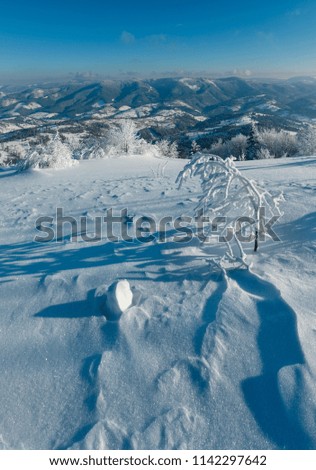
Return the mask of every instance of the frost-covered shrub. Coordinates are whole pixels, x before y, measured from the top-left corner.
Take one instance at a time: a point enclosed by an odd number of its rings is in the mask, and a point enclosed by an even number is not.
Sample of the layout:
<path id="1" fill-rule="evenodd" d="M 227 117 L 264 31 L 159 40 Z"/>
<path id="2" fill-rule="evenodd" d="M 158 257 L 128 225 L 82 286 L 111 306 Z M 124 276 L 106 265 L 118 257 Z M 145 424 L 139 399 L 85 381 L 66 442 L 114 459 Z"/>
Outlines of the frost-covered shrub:
<path id="1" fill-rule="evenodd" d="M 0 167 L 2 166 L 6 166 L 7 164 L 7 156 L 4 152 L 0 150 Z"/>
<path id="2" fill-rule="evenodd" d="M 298 134 L 298 153 L 301 155 L 309 156 L 316 155 L 316 130 L 314 126 L 308 125 Z"/>
<path id="3" fill-rule="evenodd" d="M 190 154 L 193 155 L 194 155 L 202 150 L 200 145 L 194 140 L 193 140 L 191 144 L 191 150 Z"/>
<path id="4" fill-rule="evenodd" d="M 80 143 L 76 142 L 72 149 L 73 157 L 77 160 L 100 159 L 124 156 L 143 155 L 149 155 L 157 157 L 179 158 L 177 143 L 166 140 L 159 141 L 154 144 L 148 142 L 139 136 L 135 123 L 131 120 L 125 119 L 114 125 L 108 132 L 106 136 L 95 137 L 91 136 L 83 139 Z"/>
<path id="5" fill-rule="evenodd" d="M 5 167 L 9 165 L 8 160 L 8 154 L 6 150 L 5 150 L 3 146 L 0 146 L 0 167 Z"/>
<path id="6" fill-rule="evenodd" d="M 244 160 L 246 152 L 247 146 L 247 137 L 241 133 L 228 140 L 220 139 L 213 143 L 210 150 L 212 154 L 218 155 L 222 158 L 227 158 L 233 156 L 238 160 Z"/>
<path id="7" fill-rule="evenodd" d="M 228 143 L 228 148 L 229 156 L 233 156 L 238 160 L 244 160 L 245 158 L 246 151 L 247 145 L 247 137 L 244 135 L 240 133 L 231 139 Z"/>
<path id="8" fill-rule="evenodd" d="M 139 135 L 134 121 L 124 119 L 109 130 L 106 141 L 105 151 L 105 155 L 109 157 L 118 156 L 149 155 L 160 157 L 178 158 L 178 153 L 177 144 L 174 142 L 172 143 L 166 140 L 162 140 L 153 144 L 147 142 L 142 138 Z M 102 149 L 98 151 L 102 154 Z"/>
<path id="9" fill-rule="evenodd" d="M 205 234 L 211 236 L 213 229 L 212 222 L 217 217 L 221 217 L 221 234 L 229 234 L 225 239 L 228 250 L 224 258 L 228 262 L 245 264 L 246 256 L 241 243 L 241 220 L 248 223 L 248 228 L 253 227 L 251 238 L 254 242 L 254 251 L 257 251 L 260 235 L 264 229 L 261 224 L 261 212 L 264 207 L 265 217 L 272 217 L 281 214 L 279 205 L 283 198 L 282 194 L 273 195 L 252 180 L 243 175 L 236 167 L 233 158 L 222 159 L 221 157 L 214 155 L 197 154 L 184 168 L 179 174 L 177 180 L 180 186 L 190 177 L 196 176 L 200 177 L 202 192 L 196 210 L 203 210 L 203 215 L 211 218 Z M 269 236 L 268 232 L 263 234 Z"/>
<path id="10" fill-rule="evenodd" d="M 153 150 L 154 155 L 156 152 L 156 156 L 160 157 L 177 158 L 179 157 L 177 142 L 171 142 L 165 139 L 162 140 L 157 142 L 156 143 L 152 150 Z"/>
<path id="11" fill-rule="evenodd" d="M 265 129 L 258 132 L 257 137 L 260 146 L 258 158 L 279 158 L 292 156 L 296 154 L 298 150 L 297 138 L 295 134 L 283 130 L 279 131 L 272 129 Z M 261 150 L 265 148 L 265 151 Z"/>
<path id="12" fill-rule="evenodd" d="M 133 155 L 142 153 L 141 150 L 145 143 L 145 141 L 139 137 L 135 123 L 131 120 L 125 120 L 125 119 L 114 127 L 110 129 L 107 138 L 107 149 L 106 153 L 110 156 L 127 155 Z"/>
<path id="13" fill-rule="evenodd" d="M 226 142 L 221 138 L 220 138 L 214 142 L 211 146 L 210 148 L 210 152 L 219 156 L 222 158 L 226 158 L 228 156 L 227 153 L 227 149 Z"/>
<path id="14" fill-rule="evenodd" d="M 74 158 L 75 156 L 75 154 L 80 147 L 81 145 L 81 140 L 79 135 L 77 134 L 66 134 L 64 143 L 66 143 L 73 155 Z"/>
<path id="15" fill-rule="evenodd" d="M 271 152 L 266 148 L 265 147 L 261 147 L 258 152 L 257 155 L 257 159 L 270 159 L 275 157 L 269 153 Z"/>
<path id="16" fill-rule="evenodd" d="M 210 150 L 212 154 L 218 155 L 222 158 L 234 157 L 238 160 L 249 160 L 286 157 L 295 155 L 298 151 L 298 144 L 296 135 L 292 133 L 283 130 L 279 131 L 272 129 L 259 130 L 253 125 L 250 133 L 248 137 L 242 134 L 239 134 L 232 138 L 227 140 L 220 139 L 213 143 Z M 310 136 L 306 138 L 306 142 L 311 142 L 312 138 Z M 302 143 L 301 147 L 306 149 L 308 147 Z M 316 151 L 316 136 L 315 138 L 315 153 Z M 314 148 L 312 144 L 309 149 Z"/>
<path id="17" fill-rule="evenodd" d="M 61 141 L 58 131 L 55 136 L 50 140 L 46 146 L 38 145 L 32 148 L 29 148 L 24 158 L 18 166 L 18 171 L 23 171 L 32 168 L 36 169 L 51 168 L 57 169 L 71 167 L 78 162 L 72 158 L 72 153 L 68 146 Z"/>
<path id="18" fill-rule="evenodd" d="M 25 145 L 19 142 L 9 142 L 4 145 L 5 144 L 1 144 L 0 149 L 0 166 L 7 167 L 15 165 L 19 163 L 25 152 Z"/>
<path id="19" fill-rule="evenodd" d="M 107 158 L 106 145 L 104 138 L 93 138 L 89 138 L 84 140 L 77 148 L 74 152 L 74 157 L 79 160 L 102 159 Z"/>

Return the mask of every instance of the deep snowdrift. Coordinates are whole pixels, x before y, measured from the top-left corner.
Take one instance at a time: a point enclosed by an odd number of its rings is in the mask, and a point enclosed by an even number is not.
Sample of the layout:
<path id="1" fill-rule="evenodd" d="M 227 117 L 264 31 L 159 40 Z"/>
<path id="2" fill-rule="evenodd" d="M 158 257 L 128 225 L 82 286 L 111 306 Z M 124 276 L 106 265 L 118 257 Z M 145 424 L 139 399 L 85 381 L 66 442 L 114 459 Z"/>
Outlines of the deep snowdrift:
<path id="1" fill-rule="evenodd" d="M 174 243 L 171 228 L 163 242 L 84 242 L 79 236 L 72 241 L 66 233 L 61 242 L 35 243 L 35 220 L 40 216 L 55 216 L 56 207 L 62 207 L 66 216 L 104 216 L 107 209 L 127 209 L 131 216 L 145 215 L 154 217 L 192 215 L 200 191 L 197 181 L 192 181 L 178 192 L 174 180 L 184 161 L 169 161 L 162 178 L 160 161 L 151 157 L 81 162 L 77 167 L 63 170 L 46 170 L 15 174 L 11 171 L 0 171 L 0 278 L 0 339 L 1 343 L 0 386 L 0 447 L 5 449 L 30 448 L 146 449 L 229 448 L 316 448 L 316 356 L 315 275 L 316 223 L 315 200 L 316 157 L 239 163 L 239 168 L 248 175 L 265 183 L 271 191 L 282 189 L 285 195 L 284 215 L 276 229 L 281 241 L 262 244 L 257 254 L 252 254 L 252 245 L 247 249 L 252 269 L 224 273 L 206 261 L 214 248 L 203 248 L 196 239 L 186 243 Z"/>

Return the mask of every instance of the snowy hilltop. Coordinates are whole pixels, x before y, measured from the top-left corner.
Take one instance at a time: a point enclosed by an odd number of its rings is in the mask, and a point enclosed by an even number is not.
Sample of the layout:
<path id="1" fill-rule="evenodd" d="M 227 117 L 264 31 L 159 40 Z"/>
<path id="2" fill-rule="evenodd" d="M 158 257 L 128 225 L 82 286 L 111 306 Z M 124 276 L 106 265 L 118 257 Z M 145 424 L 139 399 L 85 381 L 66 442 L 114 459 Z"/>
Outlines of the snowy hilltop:
<path id="1" fill-rule="evenodd" d="M 13 168 L 0 169 L 0 295 L 1 299 L 0 338 L 2 346 L 0 384 L 1 408 L 0 448 L 8 449 L 316 449 L 316 396 L 315 285 L 316 221 L 315 204 L 316 157 L 281 158 L 237 162 L 235 175 L 242 175 L 231 184 L 255 180 L 263 201 L 283 193 L 282 215 L 272 227 L 278 238 L 261 239 L 256 253 L 252 241 L 242 240 L 242 249 L 247 258 L 244 266 L 236 269 L 227 260 L 221 263 L 228 246 L 215 237 L 207 244 L 199 237 L 194 217 L 199 203 L 210 203 L 197 178 L 186 179 L 180 189 L 175 179 L 189 161 L 171 158 L 167 160 L 147 154 L 80 161 L 58 170 L 35 164 L 46 156 L 37 148 L 38 154 L 29 155 L 31 170 L 18 172 Z M 231 208 L 240 193 L 234 185 L 230 200 Z M 56 138 L 55 146 L 65 145 Z"/>

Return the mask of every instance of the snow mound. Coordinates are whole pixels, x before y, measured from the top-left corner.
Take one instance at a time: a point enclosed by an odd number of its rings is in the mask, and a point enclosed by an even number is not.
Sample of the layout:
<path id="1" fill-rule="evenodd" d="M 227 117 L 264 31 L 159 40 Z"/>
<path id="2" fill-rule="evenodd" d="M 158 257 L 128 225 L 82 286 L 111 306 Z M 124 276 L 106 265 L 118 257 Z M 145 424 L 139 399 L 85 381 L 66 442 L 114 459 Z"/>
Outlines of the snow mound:
<path id="1" fill-rule="evenodd" d="M 110 286 L 107 293 L 106 300 L 107 318 L 111 320 L 115 320 L 119 318 L 121 314 L 129 308 L 132 304 L 133 298 L 133 294 L 131 290 L 129 282 L 126 280 L 117 281 Z"/>
<path id="2" fill-rule="evenodd" d="M 161 230 L 162 238 L 146 242 L 118 240 L 85 241 L 79 234 L 96 235 L 95 217 L 104 217 L 105 210 L 112 208 L 115 217 L 124 206 L 133 220 L 130 235 L 139 217 L 147 215 L 158 221 L 168 216 L 175 218 L 192 215 L 201 195 L 200 183 L 192 178 L 180 191 L 174 180 L 185 163 L 180 159 L 170 159 L 162 175 L 162 160 L 144 155 L 137 157 L 80 161 L 74 168 L 62 171 L 33 171 L 17 174 L 14 169 L 1 169 L 0 174 L 0 294 L 1 304 L 0 327 L 1 358 L 0 375 L 0 449 L 91 449 L 95 450 L 126 449 L 316 449 L 316 318 L 315 314 L 316 240 L 316 156 L 236 162 L 237 168 L 250 178 L 261 182 L 271 194 L 284 191 L 283 215 L 274 228 L 281 241 L 263 240 L 257 253 L 253 253 L 253 242 L 244 247 L 252 268 L 225 272 L 209 260 L 226 251 L 226 244 L 200 244 L 196 237 L 185 243 L 176 242 L 172 225 Z M 57 207 L 64 207 L 64 215 L 78 218 L 76 237 L 68 238 L 73 224 L 66 223 L 64 237 L 60 242 L 40 243 L 34 241 L 38 216 L 55 217 Z M 87 216 L 87 227 L 80 226 L 81 216 Z"/>

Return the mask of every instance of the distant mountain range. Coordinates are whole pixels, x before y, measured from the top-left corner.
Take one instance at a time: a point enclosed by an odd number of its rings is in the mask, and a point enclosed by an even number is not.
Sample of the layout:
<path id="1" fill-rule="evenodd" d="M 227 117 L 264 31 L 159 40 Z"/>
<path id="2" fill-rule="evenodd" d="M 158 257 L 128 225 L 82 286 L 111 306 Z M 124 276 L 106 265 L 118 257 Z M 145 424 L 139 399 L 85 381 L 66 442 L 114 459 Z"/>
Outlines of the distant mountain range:
<path id="1" fill-rule="evenodd" d="M 137 124 L 143 136 L 150 140 L 154 140 L 163 137 L 184 142 L 196 139 L 204 143 L 219 137 L 225 138 L 241 132 L 248 133 L 251 122 L 257 122 L 259 126 L 296 131 L 306 122 L 316 121 L 316 79 L 312 77 L 302 77 L 286 80 L 247 80 L 235 77 L 217 79 L 197 78 L 165 78 L 127 81 L 109 80 L 98 82 L 80 82 L 75 81 L 65 84 L 45 84 L 20 87 L 0 86 L 0 140 L 5 141 L 21 138 L 49 127 L 57 125 L 66 132 L 74 132 L 97 133 L 118 119 L 127 118 L 137 119 Z"/>

